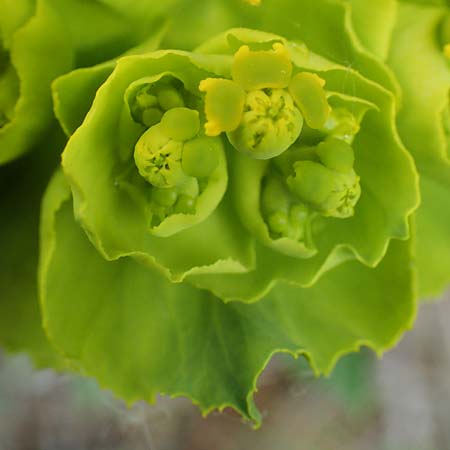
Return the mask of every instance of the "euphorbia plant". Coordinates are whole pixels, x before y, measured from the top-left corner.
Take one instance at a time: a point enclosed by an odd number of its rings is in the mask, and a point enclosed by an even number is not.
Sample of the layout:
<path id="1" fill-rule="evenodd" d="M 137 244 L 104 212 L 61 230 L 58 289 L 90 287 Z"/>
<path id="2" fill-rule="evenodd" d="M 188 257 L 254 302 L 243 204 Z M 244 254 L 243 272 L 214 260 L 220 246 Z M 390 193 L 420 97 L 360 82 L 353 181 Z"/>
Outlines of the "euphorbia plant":
<path id="1" fill-rule="evenodd" d="M 316 374 L 328 373 L 340 356 L 365 344 L 380 353 L 394 344 L 415 318 L 414 215 L 419 203 L 419 176 L 412 156 L 403 145 L 396 127 L 401 88 L 383 60 L 394 61 L 397 39 L 391 37 L 396 15 L 395 1 L 366 2 L 335 0 L 266 0 L 256 7 L 238 0 L 204 2 L 180 1 L 171 12 L 173 20 L 162 42 L 176 49 L 154 51 L 145 43 L 121 58 L 70 72 L 52 81 L 54 112 L 68 138 L 60 169 L 55 173 L 42 203 L 39 281 L 44 330 L 67 366 L 91 375 L 129 401 L 153 398 L 157 392 L 191 397 L 204 412 L 229 405 L 257 424 L 261 420 L 253 401 L 257 377 L 274 352 L 306 356 Z M 136 13 L 126 1 L 108 0 L 107 4 L 125 17 L 144 20 L 156 11 L 149 5 Z M 405 108 L 398 119 L 403 138 L 416 127 L 403 119 Z M 198 9 L 211 19 L 206 27 L 198 27 Z M 421 236 L 419 208 L 419 249 Z"/>
<path id="2" fill-rule="evenodd" d="M 62 171 L 56 174 L 46 194 L 43 210 L 40 279 L 44 323 L 50 338 L 72 363 L 128 399 L 151 398 L 158 392 L 189 395 L 206 411 L 229 405 L 258 423 L 259 416 L 252 399 L 255 379 L 269 357 L 278 350 L 307 355 L 316 373 L 328 372 L 339 355 L 365 343 L 379 351 L 395 342 L 400 331 L 410 326 L 414 311 L 408 242 L 388 244 L 393 238 L 408 239 L 408 218 L 417 204 L 417 178 L 412 160 L 395 135 L 393 95 L 357 72 L 315 54 L 303 44 L 290 42 L 281 36 L 247 29 L 232 29 L 207 42 L 193 53 L 169 50 L 122 58 L 98 90 L 89 112 L 77 115 L 65 108 L 84 95 L 75 72 L 56 81 L 54 94 L 63 128 L 74 131 L 62 156 Z M 392 197 L 385 179 L 395 180 L 397 196 Z"/>

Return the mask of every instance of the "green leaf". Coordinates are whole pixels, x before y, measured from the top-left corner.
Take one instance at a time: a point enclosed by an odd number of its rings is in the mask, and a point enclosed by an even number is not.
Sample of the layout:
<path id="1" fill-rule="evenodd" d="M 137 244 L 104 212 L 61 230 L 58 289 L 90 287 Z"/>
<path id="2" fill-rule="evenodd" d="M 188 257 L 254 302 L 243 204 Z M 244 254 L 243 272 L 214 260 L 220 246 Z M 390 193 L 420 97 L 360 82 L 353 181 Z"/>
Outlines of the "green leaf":
<path id="1" fill-rule="evenodd" d="M 77 69 L 72 71 L 57 78 L 52 84 L 52 90 L 55 114 L 65 132 L 69 137 L 80 126 L 91 106 L 98 88 L 102 85 L 113 71 L 118 60 L 114 59 L 95 66 Z M 123 56 L 149 52 L 157 49 L 167 28 L 166 23 L 156 28 L 153 33 L 141 44 L 127 51 Z"/>
<path id="2" fill-rule="evenodd" d="M 16 72 L 20 86 L 20 95 L 17 99 L 11 119 L 4 126 L 0 127 L 0 164 L 4 163 L 17 157 L 25 152 L 34 145 L 51 122 L 52 114 L 51 106 L 50 83 L 54 78 L 72 67 L 72 55 L 66 32 L 56 12 L 47 1 L 39 1 L 35 15 L 10 37 L 9 52 L 10 63 Z"/>
<path id="3" fill-rule="evenodd" d="M 327 274 L 312 288 L 307 289 L 281 284 L 265 299 L 253 305 L 238 303 L 226 304 L 206 291 L 193 288 L 186 284 L 171 284 L 166 278 L 132 258 L 125 257 L 115 261 L 105 261 L 91 243 L 73 217 L 69 188 L 60 173 L 52 181 L 44 201 L 42 228 L 42 253 L 40 279 L 40 290 L 46 328 L 52 340 L 72 363 L 127 400 L 154 399 L 157 392 L 178 396 L 189 396 L 206 413 L 213 409 L 230 406 L 258 425 L 261 418 L 253 402 L 256 380 L 272 355 L 277 352 L 288 352 L 295 356 L 305 354 L 317 374 L 329 373 L 339 356 L 365 345 L 380 353 L 395 343 L 402 332 L 410 327 L 415 314 L 415 305 L 410 266 L 409 242 L 393 242 L 387 255 L 376 269 L 368 269 L 356 262 L 346 263 Z"/>
<path id="4" fill-rule="evenodd" d="M 398 78 L 403 91 L 401 108 L 399 112 L 398 121 L 399 131 L 403 141 L 414 157 L 421 173 L 425 173 L 431 177 L 435 175 L 439 176 L 441 167 L 450 164 L 450 157 L 447 153 L 447 141 L 442 116 L 443 112 L 448 106 L 448 93 L 450 86 L 450 71 L 449 64 L 443 54 L 443 43 L 440 45 L 436 37 L 440 23 L 448 11 L 442 8 L 429 8 L 412 4 L 400 4 L 398 18 L 392 41 L 392 47 L 389 55 L 388 62 Z"/>
<path id="5" fill-rule="evenodd" d="M 6 49 L 10 48 L 12 38 L 17 29 L 24 25 L 26 22 L 32 15 L 36 6 L 36 0 L 0 0 L 0 6 L 2 13 L 0 17 L 0 35 L 2 42 L 2 46 Z"/>
<path id="6" fill-rule="evenodd" d="M 6 76 L 0 66 L 0 164 L 5 163 L 21 155 L 33 147 L 49 127 L 52 119 L 52 103 L 50 88 L 51 81 L 75 67 L 100 63 L 118 55 L 152 37 L 160 30 L 163 22 L 159 15 L 174 5 L 171 1 L 159 2 L 159 7 L 155 9 L 152 0 L 139 1 L 139 8 L 134 7 L 126 14 L 127 2 L 107 2 L 70 0 L 21 0 L 17 2 L 2 0 L 0 6 L 2 13 L 0 21 L 0 65 L 6 61 Z"/>
<path id="7" fill-rule="evenodd" d="M 448 261 L 450 237 L 449 201 L 450 159 L 448 151 L 449 140 L 445 116 L 448 111 L 448 94 L 450 86 L 450 68 L 443 52 L 443 44 L 437 39 L 438 29 L 443 19 L 448 13 L 448 8 L 428 7 L 405 3 L 399 4 L 399 15 L 392 41 L 392 46 L 388 60 L 399 80 L 403 90 L 403 99 L 398 118 L 398 126 L 401 137 L 415 158 L 421 177 L 421 188 L 422 202 L 417 214 L 417 259 L 419 290 L 422 297 L 437 296 L 443 292 L 450 282 L 450 273 Z"/>
<path id="8" fill-rule="evenodd" d="M 349 4 L 332 0 L 265 0 L 261 6 L 261 23 L 257 25 L 262 29 L 276 33 L 294 41 L 303 41 L 309 49 L 331 60 L 354 69 L 385 87 L 392 92 L 397 92 L 398 89 L 394 78 L 387 67 L 383 65 L 362 46 L 353 26 L 351 8 Z M 376 43 L 381 46 L 380 40 Z"/>
<path id="9" fill-rule="evenodd" d="M 48 2 L 52 2 L 70 38 L 70 43 L 76 57 L 75 66 L 80 67 L 91 66 L 106 61 L 119 55 L 149 39 L 161 26 L 164 20 L 161 16 L 170 12 L 177 0 L 159 0 L 156 5 L 153 0 L 142 0 L 133 3 L 128 0 L 92 0 L 88 1 L 72 0 L 44 0 Z"/>

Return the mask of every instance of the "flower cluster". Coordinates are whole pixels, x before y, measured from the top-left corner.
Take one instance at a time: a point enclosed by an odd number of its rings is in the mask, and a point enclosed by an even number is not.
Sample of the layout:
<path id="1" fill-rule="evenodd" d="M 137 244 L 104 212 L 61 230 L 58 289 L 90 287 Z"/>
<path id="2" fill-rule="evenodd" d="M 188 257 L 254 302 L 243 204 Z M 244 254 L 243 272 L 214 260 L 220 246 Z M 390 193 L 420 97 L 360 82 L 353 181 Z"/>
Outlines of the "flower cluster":
<path id="1" fill-rule="evenodd" d="M 41 149 L 1 172 L 0 185 L 14 192 L 0 206 L 9 218 L 2 242 L 0 285 L 7 301 L 0 319 L 0 340 L 13 350 L 27 349 L 39 364 L 80 369 L 127 400 L 153 399 L 158 392 L 191 397 L 206 412 L 229 405 L 257 424 L 261 418 L 252 400 L 257 376 L 275 351 L 306 356 L 316 374 L 328 373 L 340 356 L 365 344 L 379 353 L 392 346 L 412 323 L 416 313 L 417 279 L 421 296 L 440 293 L 449 283 L 449 121 L 448 8 L 420 2 L 368 2 L 363 8 L 348 0 L 273 0 L 253 1 L 231 0 L 138 2 L 133 9 L 127 1 L 36 0 L 37 10 L 24 8 L 9 21 L 0 19 L 0 140 L 8 134 L 9 145 L 0 147 L 0 163 L 17 157 L 34 146 Z M 53 167 L 37 142 L 51 130 L 53 114 L 66 136 L 56 131 L 43 140 L 47 153 L 54 147 L 62 149 L 62 157 L 43 198 L 40 222 L 39 275 L 39 309 L 32 281 L 27 291 L 13 283 L 26 254 L 34 277 L 37 249 L 31 235 L 36 225 L 25 218 L 39 209 L 39 193 Z M 10 329 L 18 312 L 26 310 L 20 328 Z M 35 194 L 21 188 L 24 172 Z M 199 11 L 212 20 L 199 25 Z M 51 53 L 54 64 L 40 64 Z M 79 30 L 79 20 L 87 21 L 86 29 Z M 160 16 L 172 18 L 162 27 Z M 430 262 L 437 256 L 447 265 Z M 27 70 L 18 60 L 31 62 Z M 436 43 L 436 26 L 442 42 Z"/>

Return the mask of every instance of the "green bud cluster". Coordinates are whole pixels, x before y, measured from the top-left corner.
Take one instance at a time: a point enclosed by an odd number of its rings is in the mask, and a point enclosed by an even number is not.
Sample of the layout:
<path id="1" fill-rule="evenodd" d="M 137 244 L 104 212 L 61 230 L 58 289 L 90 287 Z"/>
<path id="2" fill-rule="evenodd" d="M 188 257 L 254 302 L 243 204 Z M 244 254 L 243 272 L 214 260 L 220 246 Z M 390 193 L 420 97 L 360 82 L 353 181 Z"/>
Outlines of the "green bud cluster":
<path id="1" fill-rule="evenodd" d="M 244 106 L 244 112 L 240 123 L 237 129 L 227 133 L 229 141 L 236 149 L 256 159 L 266 159 L 274 157 L 288 149 L 299 136 L 303 125 L 303 119 L 301 113 L 295 105 L 291 96 L 287 91 L 280 89 L 264 89 L 251 91 L 247 94 Z"/>
<path id="2" fill-rule="evenodd" d="M 151 217 L 150 221 L 151 227 L 156 227 L 168 217 L 174 214 L 194 214 L 195 212 L 196 203 L 199 193 L 199 184 L 195 178 L 189 178 L 184 184 L 176 188 L 153 188 L 151 192 L 151 203 L 150 207 Z"/>
<path id="3" fill-rule="evenodd" d="M 185 107 L 185 101 L 181 92 L 181 87 L 164 80 L 156 83 L 146 83 L 138 87 L 131 99 L 130 104 L 130 109 L 133 120 L 148 128 L 160 122 L 165 112 L 173 108 L 181 107 Z"/>
<path id="4" fill-rule="evenodd" d="M 213 137 L 225 131 L 229 140 L 235 149 L 255 159 L 271 159 L 285 152 L 299 137 L 305 121 L 311 128 L 320 128 L 324 126 L 331 111 L 323 87 L 325 82 L 315 74 L 303 72 L 293 75 L 293 67 L 290 55 L 286 47 L 280 43 L 275 43 L 271 50 L 263 50 L 253 51 L 246 45 L 241 46 L 234 56 L 231 71 L 232 80 L 210 78 L 202 81 L 199 87 L 200 91 L 205 92 L 205 111 L 207 119 L 205 133 Z"/>
<path id="5" fill-rule="evenodd" d="M 272 239 L 277 239 L 283 237 L 301 242 L 306 240 L 309 232 L 309 229 L 313 216 L 308 206 L 298 200 L 289 190 L 280 173 L 271 170 L 268 175 L 264 178 L 261 193 L 261 208 L 262 214 Z"/>
<path id="6" fill-rule="evenodd" d="M 200 120 L 198 111 L 183 107 L 174 107 L 165 112 L 158 124 L 154 125 L 144 132 L 136 144 L 134 154 L 135 163 L 139 173 L 151 186 L 151 200 L 150 209 L 152 216 L 151 222 L 152 226 L 157 226 L 167 217 L 173 214 L 195 214 L 197 198 L 208 183 L 203 180 L 208 178 L 216 168 L 219 162 L 219 156 L 215 147 L 211 141 L 213 138 L 199 135 L 200 127 Z"/>
<path id="7" fill-rule="evenodd" d="M 352 147 L 342 140 L 329 138 L 317 146 L 316 150 L 317 160 L 298 160 L 293 165 L 293 174 L 287 178 L 287 184 L 293 194 L 323 216 L 327 217 L 346 218 L 351 217 L 354 213 L 354 208 L 361 194 L 359 178 L 353 169 L 354 163 L 354 155 Z"/>

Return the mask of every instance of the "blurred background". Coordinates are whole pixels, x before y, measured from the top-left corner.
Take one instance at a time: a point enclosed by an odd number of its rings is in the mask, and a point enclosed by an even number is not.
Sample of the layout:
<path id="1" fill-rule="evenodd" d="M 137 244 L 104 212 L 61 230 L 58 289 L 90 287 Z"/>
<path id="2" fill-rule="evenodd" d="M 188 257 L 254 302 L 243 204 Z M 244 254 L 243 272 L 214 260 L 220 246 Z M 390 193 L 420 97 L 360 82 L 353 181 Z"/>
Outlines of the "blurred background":
<path id="1" fill-rule="evenodd" d="M 407 334 L 399 345 L 380 360 L 369 350 L 343 358 L 329 378 L 316 379 L 303 359 L 295 361 L 286 355 L 276 356 L 259 380 L 256 401 L 264 416 L 262 428 L 256 432 L 231 411 L 210 414 L 205 420 L 188 399 L 160 397 L 154 406 L 141 401 L 129 409 L 107 391 L 101 390 L 93 380 L 51 371 L 34 371 L 26 355 L 7 355 L 0 351 L 0 450 L 284 450 L 450 450 L 450 294 L 444 302 L 422 304 L 415 329 Z"/>

